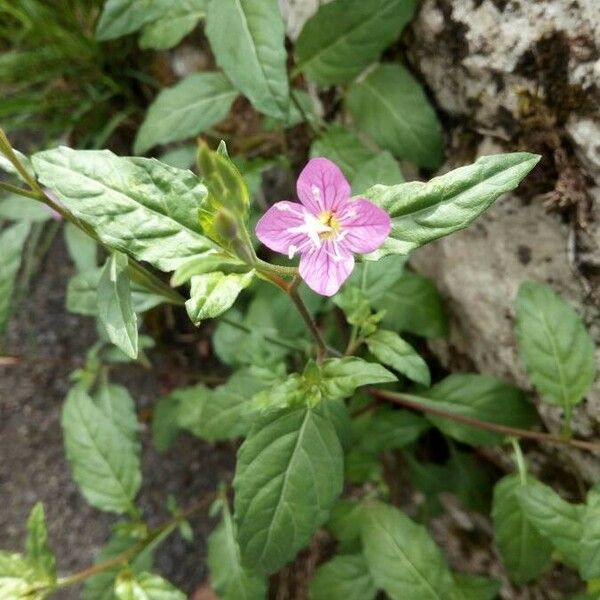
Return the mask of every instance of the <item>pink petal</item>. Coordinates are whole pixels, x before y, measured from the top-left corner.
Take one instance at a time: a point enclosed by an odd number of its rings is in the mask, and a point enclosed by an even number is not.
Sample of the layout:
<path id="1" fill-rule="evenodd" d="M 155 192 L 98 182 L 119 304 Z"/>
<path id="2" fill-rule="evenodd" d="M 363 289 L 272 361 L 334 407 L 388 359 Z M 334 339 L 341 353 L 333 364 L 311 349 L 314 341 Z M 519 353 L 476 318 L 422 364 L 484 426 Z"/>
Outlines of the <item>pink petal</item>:
<path id="1" fill-rule="evenodd" d="M 326 296 L 334 295 L 351 273 L 354 267 L 354 259 L 352 255 L 338 247 L 337 253 L 333 240 L 324 242 L 319 248 L 310 247 L 311 249 L 303 253 L 300 260 L 299 269 L 300 275 L 311 289 L 317 293 Z"/>
<path id="2" fill-rule="evenodd" d="M 344 237 L 340 241 L 340 245 L 349 252 L 360 253 L 369 253 L 378 248 L 387 238 L 391 229 L 391 220 L 387 212 L 366 199 L 358 198 L 345 204 L 337 216 L 340 223 Z"/>
<path id="3" fill-rule="evenodd" d="M 325 158 L 314 158 L 309 161 L 300 174 L 297 181 L 297 194 L 303 205 L 314 214 L 318 215 L 326 210 L 334 211 L 350 198 L 350 185 L 336 164 Z"/>
<path id="4" fill-rule="evenodd" d="M 282 201 L 275 204 L 267 210 L 260 219 L 257 224 L 255 229 L 258 239 L 266 246 L 272 250 L 287 255 L 290 251 L 290 246 L 298 248 L 308 239 L 306 235 L 302 233 L 290 233 L 289 229 L 300 226 L 304 223 L 304 214 L 306 210 L 302 205 L 296 202 Z"/>

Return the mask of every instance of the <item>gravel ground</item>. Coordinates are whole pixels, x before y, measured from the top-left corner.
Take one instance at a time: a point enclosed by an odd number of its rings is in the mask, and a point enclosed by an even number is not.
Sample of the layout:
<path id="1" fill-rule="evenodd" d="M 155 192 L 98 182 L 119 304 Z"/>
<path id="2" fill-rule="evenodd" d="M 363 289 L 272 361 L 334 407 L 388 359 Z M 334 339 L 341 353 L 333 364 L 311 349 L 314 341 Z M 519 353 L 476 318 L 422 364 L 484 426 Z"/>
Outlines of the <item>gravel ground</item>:
<path id="1" fill-rule="evenodd" d="M 61 574 L 73 573 L 90 565 L 109 534 L 110 526 L 117 520 L 115 516 L 102 513 L 88 506 L 73 482 L 64 455 L 60 425 L 60 409 L 69 385 L 68 374 L 81 364 L 87 348 L 95 341 L 93 320 L 68 314 L 64 308 L 66 282 L 73 271 L 61 240 L 57 238 L 9 329 L 6 353 L 23 357 L 21 364 L 0 368 L 0 501 L 0 537 L 2 550 L 21 551 L 24 542 L 26 518 L 33 505 L 42 500 L 46 510 L 51 539 Z M 189 437 L 182 437 L 169 452 L 160 457 L 152 447 L 147 425 L 142 425 L 144 483 L 140 495 L 140 502 L 150 523 L 157 524 L 169 518 L 164 505 L 168 494 L 173 494 L 182 507 L 192 504 L 208 492 L 215 489 L 219 481 L 230 479 L 233 463 L 233 448 L 226 446 L 211 446 Z M 156 569 L 190 594 L 206 574 L 205 559 L 206 539 L 213 525 L 206 515 L 201 515 L 192 523 L 196 537 L 194 544 L 185 543 L 176 533 L 157 552 Z M 137 367 L 125 367 L 119 374 L 121 381 L 125 380 L 141 414 L 153 404 L 163 386 L 164 369 L 143 370 Z M 78 590 L 70 589 L 56 594 L 53 598 L 69 600 L 81 597 Z M 156 363 L 165 362 L 160 354 L 152 358 Z"/>

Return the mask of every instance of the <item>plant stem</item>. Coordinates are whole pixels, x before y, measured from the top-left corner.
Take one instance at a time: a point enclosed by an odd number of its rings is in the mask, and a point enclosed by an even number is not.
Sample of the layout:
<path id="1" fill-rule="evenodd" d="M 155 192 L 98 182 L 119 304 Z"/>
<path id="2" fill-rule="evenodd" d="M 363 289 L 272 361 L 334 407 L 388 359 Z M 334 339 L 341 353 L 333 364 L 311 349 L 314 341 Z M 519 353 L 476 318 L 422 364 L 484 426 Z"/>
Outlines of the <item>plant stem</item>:
<path id="1" fill-rule="evenodd" d="M 298 287 L 300 280 L 297 275 L 289 286 L 287 293 L 295 305 L 306 324 L 311 334 L 314 338 L 317 344 L 318 351 L 317 354 L 317 362 L 321 362 L 328 352 L 327 346 L 314 320 L 310 314 L 306 306 L 298 293 Z"/>
<path id="2" fill-rule="evenodd" d="M 4 182 L 0 182 L 0 188 L 6 191 L 14 194 L 23 196 L 35 200 L 39 200 L 39 193 L 32 191 Z"/>
<path id="3" fill-rule="evenodd" d="M 593 452 L 600 452 L 600 444 L 576 439 L 569 439 L 559 435 L 549 433 L 526 430 L 483 421 L 472 417 L 456 414 L 445 410 L 423 405 L 418 402 L 399 393 L 371 388 L 369 392 L 372 396 L 398 404 L 411 409 L 435 415 L 476 428 L 525 439 L 531 439 L 536 441 L 568 446 Z"/>
<path id="4" fill-rule="evenodd" d="M 520 446 L 518 441 L 515 437 L 511 437 L 510 441 L 512 445 L 518 469 L 521 485 L 527 485 L 527 470 L 525 460 Z"/>
<path id="5" fill-rule="evenodd" d="M 134 556 L 142 551 L 164 533 L 175 528 L 181 521 L 185 520 L 197 512 L 206 508 L 217 496 L 216 492 L 211 492 L 203 497 L 200 501 L 187 509 L 179 513 L 175 518 L 171 519 L 162 525 L 150 532 L 146 539 L 142 540 L 127 550 L 115 557 L 103 562 L 89 567 L 79 572 L 69 576 L 58 579 L 55 587 L 62 588 L 79 583 L 95 575 L 125 564 Z"/>

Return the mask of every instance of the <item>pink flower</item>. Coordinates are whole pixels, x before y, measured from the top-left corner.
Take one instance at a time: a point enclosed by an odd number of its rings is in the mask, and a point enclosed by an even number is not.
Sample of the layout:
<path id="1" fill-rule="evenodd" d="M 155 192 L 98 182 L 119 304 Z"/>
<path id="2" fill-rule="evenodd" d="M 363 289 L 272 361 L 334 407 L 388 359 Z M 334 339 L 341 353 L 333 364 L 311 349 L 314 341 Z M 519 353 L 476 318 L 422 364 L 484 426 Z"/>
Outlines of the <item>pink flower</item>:
<path id="1" fill-rule="evenodd" d="M 301 203 L 282 201 L 275 204 L 262 216 L 256 227 L 256 234 L 260 241 L 272 250 L 287 255 L 290 259 L 300 253 L 299 273 L 310 288 L 321 295 L 330 296 L 334 295 L 351 273 L 354 267 L 353 253 L 369 253 L 378 248 L 389 235 L 391 224 L 389 215 L 383 210 L 364 198 L 350 198 L 351 190 L 349 184 L 340 170 L 334 163 L 324 158 L 316 158 L 309 161 L 297 179 L 297 193 Z"/>

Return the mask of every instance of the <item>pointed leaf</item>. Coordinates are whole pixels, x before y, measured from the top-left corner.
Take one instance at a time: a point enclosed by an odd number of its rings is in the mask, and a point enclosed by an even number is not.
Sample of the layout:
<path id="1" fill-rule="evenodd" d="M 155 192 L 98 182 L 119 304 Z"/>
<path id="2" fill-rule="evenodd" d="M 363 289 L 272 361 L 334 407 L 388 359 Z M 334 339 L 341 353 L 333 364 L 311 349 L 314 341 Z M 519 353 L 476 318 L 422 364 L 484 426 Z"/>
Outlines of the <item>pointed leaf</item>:
<path id="1" fill-rule="evenodd" d="M 466 227 L 488 208 L 501 195 L 514 189 L 535 166 L 541 157 L 528 153 L 512 153 L 480 157 L 474 164 L 462 167 L 430 180 L 426 183 L 412 182 L 391 186 L 376 185 L 364 194 L 389 213 L 392 219 L 392 229 L 389 237 L 382 247 L 370 255 L 374 260 L 389 253 L 405 254 L 418 247 Z"/>
<path id="2" fill-rule="evenodd" d="M 237 541 L 235 527 L 227 505 L 223 512 L 223 517 L 221 522 L 208 538 L 208 554 L 207 561 L 210 573 L 212 587 L 221 600 L 264 600 L 267 595 L 267 586 L 265 578 L 253 573 L 242 565 L 239 547 Z"/>
<path id="3" fill-rule="evenodd" d="M 393 185 L 405 182 L 402 172 L 398 163 L 389 152 L 385 151 L 376 155 L 371 159 L 362 165 L 356 172 L 352 180 L 352 193 L 356 196 L 362 194 L 368 189 L 377 184 L 386 185 Z"/>
<path id="4" fill-rule="evenodd" d="M 320 137 L 313 142 L 310 149 L 310 154 L 311 158 L 320 157 L 324 157 L 329 159 L 337 164 L 349 180 L 353 180 L 358 174 L 364 164 L 374 158 L 375 154 L 352 132 L 342 125 L 333 124 Z"/>
<path id="5" fill-rule="evenodd" d="M 27 539 L 26 544 L 27 560 L 35 571 L 38 578 L 43 579 L 47 579 L 51 582 L 56 581 L 56 567 L 54 554 L 49 544 L 48 535 L 45 518 L 44 509 L 42 503 L 37 503 L 34 507 L 30 514 L 27 525 Z"/>
<path id="6" fill-rule="evenodd" d="M 316 571 L 311 581 L 308 596 L 309 600 L 372 600 L 378 592 L 370 573 L 365 558 L 361 553 L 352 555 L 339 555 L 319 567 Z"/>
<path id="7" fill-rule="evenodd" d="M 98 285 L 98 317 L 106 329 L 108 336 L 113 343 L 128 356 L 133 359 L 137 358 L 138 352 L 138 333 L 137 316 L 133 308 L 128 270 L 128 260 L 127 255 L 115 252 L 108 259 L 103 269 Z"/>
<path id="8" fill-rule="evenodd" d="M 583 514 L 582 519 L 583 530 L 580 551 L 580 566 L 579 568 L 582 578 L 587 581 L 594 579 L 600 579 L 600 494 L 596 493 L 589 493 L 588 498 L 587 505 Z"/>
<path id="9" fill-rule="evenodd" d="M 14 288 L 16 278 L 20 268 L 23 248 L 30 231 L 30 224 L 27 222 L 21 222 L 0 231 L 0 254 L 2 262 L 2 268 L 0 272 L 0 333 L 4 331 L 6 327 L 11 313 Z"/>
<path id="10" fill-rule="evenodd" d="M 98 287 L 103 270 L 101 267 L 79 273 L 70 279 L 67 286 L 66 307 L 69 312 L 89 316 L 98 316 Z M 169 300 L 165 297 L 148 291 L 145 287 L 131 280 L 130 285 L 133 310 L 137 313 L 143 313 Z"/>
<path id="11" fill-rule="evenodd" d="M 137 133 L 134 148 L 135 154 L 141 154 L 158 144 L 165 144 L 170 142 L 188 139 L 206 130 L 226 117 L 238 93 L 225 76 L 220 73 L 194 73 L 172 87 L 163 89 L 150 106 L 145 119 Z"/>
<path id="12" fill-rule="evenodd" d="M 210 0 L 208 8 L 206 33 L 218 64 L 234 84 L 252 103 L 259 111 L 275 117 L 286 118 L 289 108 L 289 86 L 286 68 L 286 53 L 284 43 L 285 30 L 277 0 Z"/>
<path id="13" fill-rule="evenodd" d="M 564 562 L 576 568 L 579 566 L 580 560 L 581 542 L 583 535 L 583 519 L 586 508 L 582 505 L 571 504 L 563 499 L 551 488 L 529 476 L 526 484 L 518 490 L 518 498 L 524 515 L 534 528 L 543 536 L 549 540 L 554 547 L 561 555 Z"/>
<path id="14" fill-rule="evenodd" d="M 178 403 L 178 414 L 177 421 L 180 427 L 209 442 L 220 440 L 234 439 L 246 435 L 252 423 L 253 417 L 249 410 L 249 403 L 252 396 L 264 387 L 265 383 L 255 377 L 247 370 L 240 370 L 233 374 L 226 383 L 213 389 L 209 389 L 201 385 L 175 390 L 171 395 Z"/>
<path id="15" fill-rule="evenodd" d="M 251 284 L 255 274 L 254 270 L 241 274 L 232 273 L 227 275 L 221 272 L 216 272 L 193 276 L 191 282 L 190 298 L 186 303 L 186 308 L 192 322 L 197 325 L 204 319 L 217 317 L 231 308 L 241 291 Z"/>
<path id="16" fill-rule="evenodd" d="M 517 473 L 503 477 L 495 486 L 493 499 L 492 514 L 495 543 L 501 555 L 504 565 L 513 581 L 518 584 L 523 584 L 538 577 L 550 563 L 551 547 L 547 540 L 536 530 L 526 517 L 519 499 L 519 491 L 523 488 Z"/>
<path id="17" fill-rule="evenodd" d="M 424 527 L 415 523 L 396 508 L 379 502 L 372 502 L 365 505 L 362 533 L 364 552 L 371 574 L 377 587 L 384 590 L 392 600 L 447 600 L 452 585 L 452 577 L 440 550 L 432 540 Z"/>
<path id="18" fill-rule="evenodd" d="M 129 437 L 96 405 L 83 389 L 75 387 L 71 390 L 64 404 L 62 415 L 62 424 L 66 454 L 72 469 L 74 478 L 89 503 L 99 509 L 120 514 L 133 511 L 133 501 L 139 489 L 141 482 L 140 462 Z"/>
<path id="19" fill-rule="evenodd" d="M 346 98 L 346 105 L 358 128 L 370 135 L 381 148 L 388 150 L 398 158 L 409 160 L 421 166 L 431 169 L 438 167 L 442 159 L 443 142 L 441 128 L 434 110 L 418 81 L 400 64 L 385 64 L 379 66 L 366 77 L 353 83 L 349 89 Z"/>
<path id="20" fill-rule="evenodd" d="M 169 6 L 158 19 L 143 26 L 139 41 L 140 48 L 151 48 L 163 50 L 175 47 L 187 35 L 192 32 L 201 18 L 205 16 L 207 0 L 179 0 L 175 2 L 171 2 Z"/>
<path id="21" fill-rule="evenodd" d="M 531 379 L 546 402 L 567 407 L 577 404 L 581 401 L 596 377 L 596 364 L 594 343 L 578 314 L 548 286 L 540 283 L 528 282 L 521 285 L 517 298 L 516 309 L 516 332 L 519 344 L 519 351 Z"/>
<path id="22" fill-rule="evenodd" d="M 346 357 L 341 359 L 335 358 L 325 360 L 321 366 L 319 386 L 324 398 L 331 400 L 345 398 L 351 395 L 359 387 L 379 383 L 392 382 L 397 380 L 395 375 L 377 363 L 371 363 L 356 357 Z"/>
<path id="23" fill-rule="evenodd" d="M 164 271 L 173 270 L 191 258 L 205 253 L 214 248 L 213 244 L 199 233 L 198 209 L 207 192 L 198 177 L 191 172 L 170 167 L 152 159 L 118 157 L 108 151 L 78 151 L 63 147 L 35 154 L 32 159 L 36 173 L 41 183 L 53 191 L 63 205 L 82 221 L 91 227 L 107 246 L 130 254 L 139 260 L 146 261 Z"/>
<path id="24" fill-rule="evenodd" d="M 372 63 L 376 61 L 381 53 L 400 33 L 413 14 L 416 3 L 412 0 L 371 0 L 367 3 L 362 0 L 336 0 L 321 7 L 318 11 L 305 25 L 297 41 L 296 48 L 298 66 L 297 70 L 303 72 L 312 80 L 321 85 L 332 85 L 350 81 Z"/>
<path id="25" fill-rule="evenodd" d="M 447 335 L 448 324 L 441 297 L 433 281 L 415 273 L 405 271 L 400 273 L 395 284 L 371 299 L 374 308 L 379 311 L 386 311 L 381 322 L 394 330 L 402 332 L 406 331 L 424 337 L 435 337 Z M 365 262 L 371 272 L 375 266 Z M 384 264 L 388 264 L 389 258 L 386 258 Z"/>
<path id="26" fill-rule="evenodd" d="M 238 539 L 244 564 L 258 572 L 272 574 L 293 558 L 310 539 L 318 527 L 327 520 L 332 505 L 341 492 L 343 483 L 343 452 L 333 424 L 317 409 L 300 408 L 267 414 L 256 422 L 239 451 L 234 483 L 235 495 L 235 516 L 238 528 Z"/>
<path id="27" fill-rule="evenodd" d="M 427 364 L 414 348 L 394 332 L 385 330 L 380 330 L 375 333 L 366 339 L 366 343 L 371 353 L 384 364 L 396 370 L 406 376 L 410 379 L 427 387 L 430 385 L 430 374 Z"/>
<path id="28" fill-rule="evenodd" d="M 168 10 L 171 0 L 106 0 L 97 26 L 96 35 L 97 39 L 102 41 L 116 38 L 139 30 L 142 26 L 159 18 Z"/>

